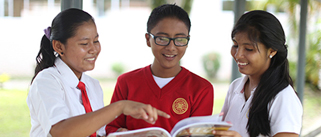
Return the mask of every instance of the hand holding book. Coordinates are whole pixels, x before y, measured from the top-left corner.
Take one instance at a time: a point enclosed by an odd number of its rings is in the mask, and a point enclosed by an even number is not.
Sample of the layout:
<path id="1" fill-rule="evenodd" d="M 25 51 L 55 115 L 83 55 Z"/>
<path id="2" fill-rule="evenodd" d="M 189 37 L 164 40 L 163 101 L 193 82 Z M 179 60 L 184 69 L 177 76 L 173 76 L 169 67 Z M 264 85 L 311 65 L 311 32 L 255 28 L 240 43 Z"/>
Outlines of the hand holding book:
<path id="1" fill-rule="evenodd" d="M 109 134 L 108 137 L 184 137 L 209 136 L 213 136 L 213 131 L 216 130 L 228 130 L 232 125 L 232 124 L 225 122 L 221 121 L 221 117 L 217 115 L 212 115 L 214 116 L 202 116 L 190 117 L 182 120 L 177 123 L 176 124 L 170 133 L 164 129 L 159 127 L 151 127 L 140 129 L 122 132 L 117 132 Z"/>

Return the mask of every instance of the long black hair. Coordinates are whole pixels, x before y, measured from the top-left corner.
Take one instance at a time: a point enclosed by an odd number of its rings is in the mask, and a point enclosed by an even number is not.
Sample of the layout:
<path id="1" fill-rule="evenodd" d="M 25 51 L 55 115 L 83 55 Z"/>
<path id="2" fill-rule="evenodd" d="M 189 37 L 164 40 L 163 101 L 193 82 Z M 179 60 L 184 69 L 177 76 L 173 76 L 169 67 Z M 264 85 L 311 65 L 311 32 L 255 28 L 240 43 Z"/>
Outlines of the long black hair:
<path id="1" fill-rule="evenodd" d="M 287 49 L 284 31 L 281 24 L 277 18 L 273 15 L 265 11 L 258 10 L 254 10 L 243 14 L 235 25 L 231 34 L 232 38 L 239 32 L 243 32 L 247 33 L 249 38 L 254 44 L 259 42 L 265 45 L 267 49 L 270 48 L 278 52 L 271 58 L 271 62 L 269 67 L 262 75 L 259 83 L 254 93 L 249 112 L 249 117 L 247 125 L 247 130 L 250 136 L 251 137 L 255 137 L 260 134 L 265 135 L 270 135 L 271 128 L 270 127 L 270 122 L 268 109 L 268 105 L 275 96 L 281 91 L 289 85 L 293 86 L 292 80 L 289 74 L 289 69 L 287 57 L 288 52 Z"/>
<path id="2" fill-rule="evenodd" d="M 77 28 L 85 22 L 91 21 L 95 22 L 92 16 L 86 12 L 82 10 L 73 8 L 70 8 L 59 13 L 53 20 L 50 28 L 47 29 L 48 33 L 46 37 L 46 33 L 42 38 L 39 51 L 36 58 L 37 65 L 35 69 L 35 73 L 33 77 L 31 82 L 32 82 L 39 72 L 49 67 L 53 66 L 58 55 L 54 50 L 52 45 L 52 41 L 55 40 L 59 41 L 63 44 L 66 44 L 67 40 L 75 35 Z"/>

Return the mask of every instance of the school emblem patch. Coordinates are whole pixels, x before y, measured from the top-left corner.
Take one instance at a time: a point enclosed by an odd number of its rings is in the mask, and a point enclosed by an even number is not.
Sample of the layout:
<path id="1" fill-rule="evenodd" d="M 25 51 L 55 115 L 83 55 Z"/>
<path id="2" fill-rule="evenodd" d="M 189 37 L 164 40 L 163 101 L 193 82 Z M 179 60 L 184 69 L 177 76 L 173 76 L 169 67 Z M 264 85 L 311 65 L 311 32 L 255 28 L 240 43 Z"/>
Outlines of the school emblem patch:
<path id="1" fill-rule="evenodd" d="M 184 114 L 188 109 L 188 105 L 187 101 L 183 98 L 178 98 L 173 102 L 172 107 L 173 111 L 177 114 Z"/>

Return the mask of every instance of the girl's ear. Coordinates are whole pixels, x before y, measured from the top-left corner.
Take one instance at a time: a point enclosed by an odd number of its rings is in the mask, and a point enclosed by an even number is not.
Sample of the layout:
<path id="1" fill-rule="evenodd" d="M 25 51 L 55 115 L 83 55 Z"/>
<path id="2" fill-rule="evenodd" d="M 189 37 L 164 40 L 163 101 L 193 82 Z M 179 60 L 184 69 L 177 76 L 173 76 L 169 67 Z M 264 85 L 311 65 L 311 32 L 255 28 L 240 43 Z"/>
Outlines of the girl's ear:
<path id="1" fill-rule="evenodd" d="M 52 44 L 54 51 L 56 51 L 60 56 L 64 56 L 63 55 L 65 48 L 64 43 L 63 45 L 60 41 L 56 40 L 52 40 Z"/>
<path id="2" fill-rule="evenodd" d="M 145 33 L 145 37 L 147 46 L 150 47 L 151 47 L 150 40 L 150 35 L 147 33 Z"/>
<path id="3" fill-rule="evenodd" d="M 277 51 L 271 48 L 270 47 L 268 51 L 268 55 L 271 59 L 272 58 L 276 55 Z"/>

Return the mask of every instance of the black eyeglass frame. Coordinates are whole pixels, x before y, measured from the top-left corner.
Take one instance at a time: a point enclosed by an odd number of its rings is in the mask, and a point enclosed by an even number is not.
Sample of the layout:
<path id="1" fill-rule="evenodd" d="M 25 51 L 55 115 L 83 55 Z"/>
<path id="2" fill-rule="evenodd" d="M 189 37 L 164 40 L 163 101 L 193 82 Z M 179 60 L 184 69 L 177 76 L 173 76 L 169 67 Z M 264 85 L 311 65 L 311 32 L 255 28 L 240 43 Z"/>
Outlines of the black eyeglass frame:
<path id="1" fill-rule="evenodd" d="M 156 36 L 151 33 L 147 33 L 154 39 L 155 44 L 162 46 L 168 46 L 173 39 L 173 41 L 175 46 L 180 47 L 187 46 L 189 42 L 190 38 L 189 36 L 187 37 L 179 37 L 173 38 L 162 36 Z M 159 37 L 162 37 L 170 39 L 169 40 L 168 44 L 164 45 L 163 45 L 156 43 L 156 39 Z M 186 38 L 187 39 L 187 43 L 184 45 L 176 45 L 175 40 L 179 38 Z"/>

